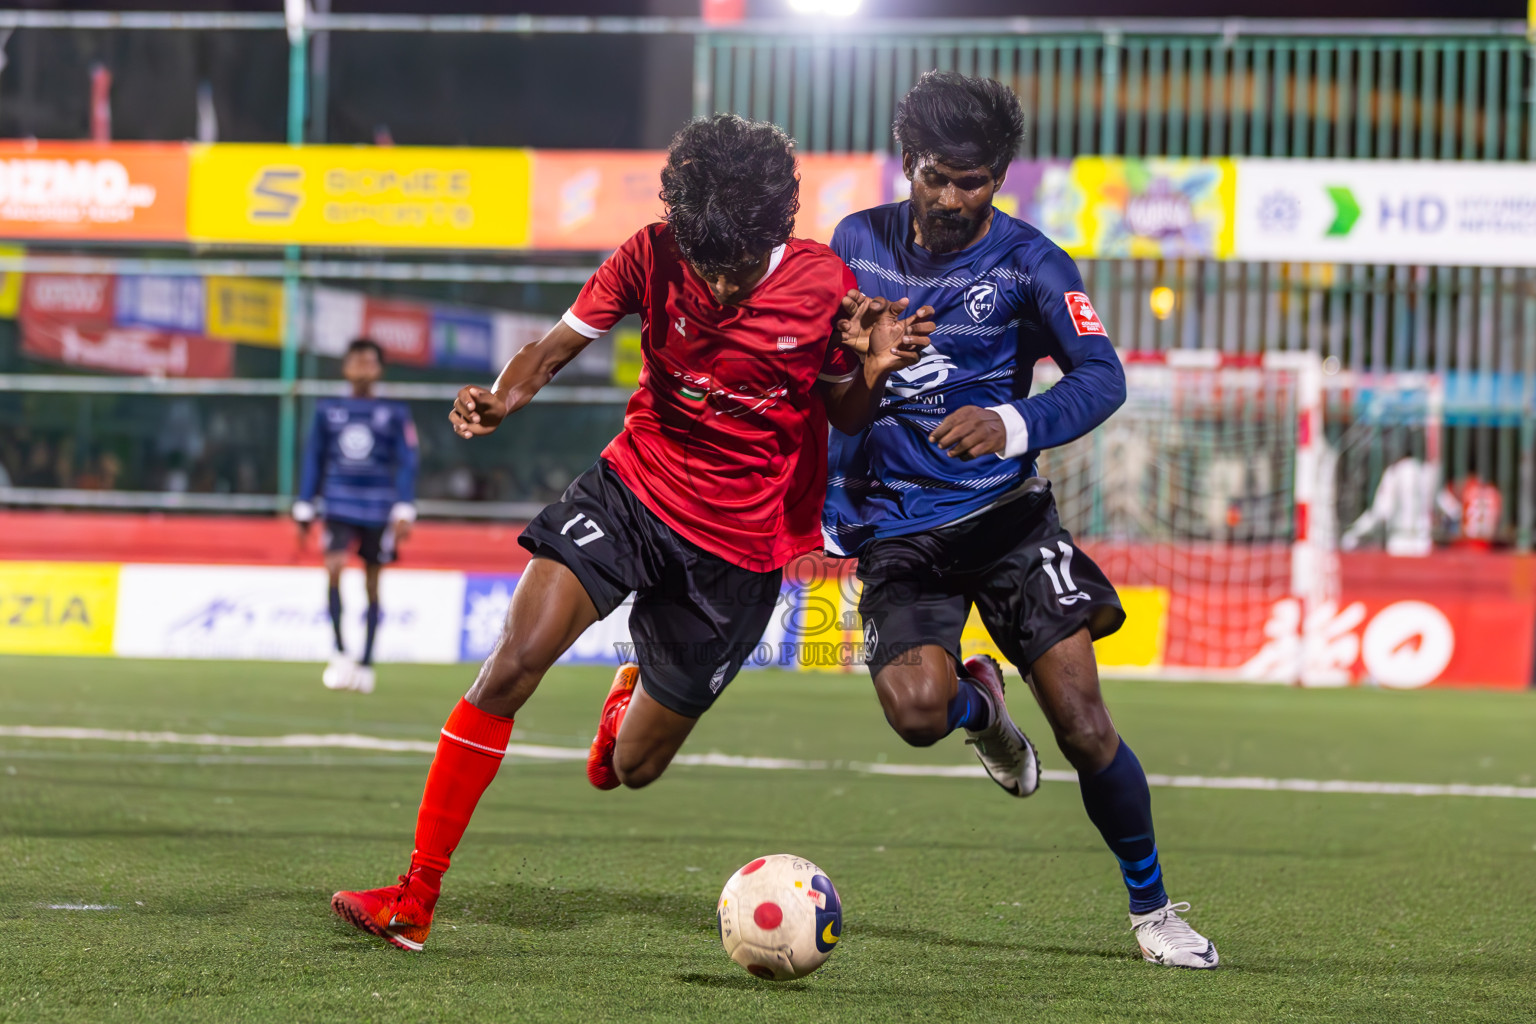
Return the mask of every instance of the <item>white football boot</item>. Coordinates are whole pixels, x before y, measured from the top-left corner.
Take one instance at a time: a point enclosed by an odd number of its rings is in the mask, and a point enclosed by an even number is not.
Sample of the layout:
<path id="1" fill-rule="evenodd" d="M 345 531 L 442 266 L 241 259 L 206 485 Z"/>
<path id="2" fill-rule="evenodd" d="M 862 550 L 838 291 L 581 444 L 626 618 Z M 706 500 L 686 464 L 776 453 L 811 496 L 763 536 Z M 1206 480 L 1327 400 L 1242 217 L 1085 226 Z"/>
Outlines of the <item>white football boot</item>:
<path id="1" fill-rule="evenodd" d="M 352 683 L 353 675 L 357 665 L 352 659 L 339 651 L 330 658 L 322 674 L 322 682 L 326 688 L 334 690 L 343 690 L 353 688 Z"/>
<path id="2" fill-rule="evenodd" d="M 352 672 L 350 689 L 363 694 L 371 694 L 375 687 L 375 672 L 373 667 L 368 665 L 356 665 Z"/>
<path id="3" fill-rule="evenodd" d="M 1037 752 L 1028 738 L 1011 719 L 1005 701 L 1001 668 L 991 656 L 981 655 L 965 662 L 966 670 L 988 698 L 993 711 L 991 723 L 980 731 L 967 730 L 967 744 L 971 746 L 988 774 L 1002 789 L 1016 797 L 1028 797 L 1038 789 L 1040 774 Z"/>
<path id="4" fill-rule="evenodd" d="M 1183 902 L 1177 904 L 1171 902 L 1151 913 L 1130 915 L 1131 926 L 1146 961 L 1162 965 L 1199 969 L 1217 968 L 1219 961 L 1217 950 L 1211 941 L 1198 933 L 1178 915 L 1190 909 L 1190 904 Z"/>

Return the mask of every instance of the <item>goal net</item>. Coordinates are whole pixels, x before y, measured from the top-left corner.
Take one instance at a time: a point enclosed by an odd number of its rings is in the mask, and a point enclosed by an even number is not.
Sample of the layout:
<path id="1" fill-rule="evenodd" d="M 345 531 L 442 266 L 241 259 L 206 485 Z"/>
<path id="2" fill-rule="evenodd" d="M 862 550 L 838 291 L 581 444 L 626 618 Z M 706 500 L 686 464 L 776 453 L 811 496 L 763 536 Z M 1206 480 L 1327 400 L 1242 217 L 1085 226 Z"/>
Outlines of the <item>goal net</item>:
<path id="1" fill-rule="evenodd" d="M 1118 587 L 1129 616 L 1124 629 L 1098 646 L 1104 673 L 1303 682 L 1326 667 L 1325 637 L 1306 626 L 1335 606 L 1339 591 L 1331 463 L 1323 433 L 1323 371 L 1315 353 L 1287 352 L 1245 357 L 1194 351 L 1125 354 L 1128 401 L 1105 425 L 1078 441 L 1042 454 L 1039 473 L 1051 481 L 1063 523 Z M 1041 386 L 1053 384 L 1051 373 L 1041 373 Z"/>

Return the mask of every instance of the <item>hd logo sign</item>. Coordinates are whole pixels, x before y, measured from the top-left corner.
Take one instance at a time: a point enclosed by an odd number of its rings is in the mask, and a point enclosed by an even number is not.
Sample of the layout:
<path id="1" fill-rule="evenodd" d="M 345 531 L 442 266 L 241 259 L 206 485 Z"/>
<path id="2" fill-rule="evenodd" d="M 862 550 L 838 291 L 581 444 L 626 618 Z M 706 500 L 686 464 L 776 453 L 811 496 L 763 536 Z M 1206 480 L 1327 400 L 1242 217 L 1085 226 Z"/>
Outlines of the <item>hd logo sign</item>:
<path id="1" fill-rule="evenodd" d="M 390 246 L 414 248 L 525 248 L 529 243 L 531 156 L 526 150 L 395 147 L 382 148 L 221 144 L 192 147 L 188 229 L 194 242 Z"/>

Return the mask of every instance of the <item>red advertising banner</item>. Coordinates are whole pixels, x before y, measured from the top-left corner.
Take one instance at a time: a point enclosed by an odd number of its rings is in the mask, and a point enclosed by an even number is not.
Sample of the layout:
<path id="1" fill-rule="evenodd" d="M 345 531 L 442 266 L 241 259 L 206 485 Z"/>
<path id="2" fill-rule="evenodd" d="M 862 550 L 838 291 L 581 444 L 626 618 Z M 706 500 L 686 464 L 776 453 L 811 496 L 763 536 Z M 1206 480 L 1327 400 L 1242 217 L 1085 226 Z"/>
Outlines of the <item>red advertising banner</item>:
<path id="1" fill-rule="evenodd" d="M 23 319 L 44 317 L 77 323 L 111 323 L 115 313 L 115 277 L 108 275 L 47 275 L 29 274 L 24 277 L 20 314 Z"/>
<path id="2" fill-rule="evenodd" d="M 535 151 L 533 172 L 532 245 L 533 249 L 612 250 L 646 224 L 662 219 L 664 211 L 659 195 L 661 170 L 667 159 L 664 151 Z"/>
<path id="3" fill-rule="evenodd" d="M 233 372 L 234 348 L 231 344 L 202 337 L 150 328 L 113 326 L 109 324 L 88 324 L 42 316 L 22 319 L 21 351 L 28 356 L 82 369 L 146 376 L 228 378 Z"/>
<path id="4" fill-rule="evenodd" d="M 1167 594 L 1159 674 L 1269 681 L 1293 679 L 1298 665 L 1305 664 L 1308 685 L 1377 685 L 1385 688 L 1458 687 L 1525 689 L 1532 685 L 1536 656 L 1536 558 L 1499 552 L 1441 550 L 1420 558 L 1393 557 L 1380 552 L 1353 552 L 1340 555 L 1342 593 L 1337 600 L 1306 610 L 1289 594 L 1289 546 L 1284 544 L 1237 546 L 1189 544 L 1158 550 L 1133 545 L 1085 543 L 1084 548 L 1119 587 L 1153 587 Z M 1248 581 L 1242 586 L 1212 581 Z"/>
<path id="5" fill-rule="evenodd" d="M 0 141 L 0 237 L 23 239 L 117 239 L 182 241 L 187 238 L 188 149 L 182 144 L 134 143 L 99 144 L 84 142 L 24 142 Z"/>
<path id="6" fill-rule="evenodd" d="M 385 352 L 387 361 L 411 366 L 428 366 L 432 364 L 431 325 L 431 307 L 411 302 L 386 300 L 367 297 L 364 308 L 363 333 L 378 342 Z"/>
<path id="7" fill-rule="evenodd" d="M 543 250 L 612 250 L 645 225 L 664 218 L 664 209 L 658 196 L 666 153 L 658 151 L 535 151 L 534 156 L 532 220 L 532 248 Z M 851 213 L 882 203 L 886 189 L 884 159 L 869 155 L 804 154 L 799 157 L 801 211 L 794 228 L 794 235 L 826 242 L 841 219 Z"/>
<path id="8" fill-rule="evenodd" d="M 838 223 L 849 214 L 882 204 L 886 190 L 884 179 L 885 159 L 875 155 L 804 154 L 799 159 L 801 180 L 800 197 L 801 206 L 794 229 L 795 236 L 829 243 Z"/>

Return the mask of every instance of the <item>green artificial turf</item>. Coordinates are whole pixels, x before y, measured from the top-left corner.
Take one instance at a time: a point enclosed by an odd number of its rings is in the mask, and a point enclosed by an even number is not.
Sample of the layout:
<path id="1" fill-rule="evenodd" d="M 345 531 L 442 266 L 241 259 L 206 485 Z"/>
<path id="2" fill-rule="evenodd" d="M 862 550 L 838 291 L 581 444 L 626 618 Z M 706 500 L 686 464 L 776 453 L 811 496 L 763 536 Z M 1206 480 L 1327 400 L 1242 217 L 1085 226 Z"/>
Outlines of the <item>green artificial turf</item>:
<path id="1" fill-rule="evenodd" d="M 427 755 L 0 739 L 0 928 L 0 1021 L 947 1021 L 1516 1021 L 1536 1019 L 1536 800 L 1154 789 L 1158 836 L 1171 895 L 1195 905 L 1189 919 L 1219 944 L 1221 969 L 1185 973 L 1142 963 L 1128 929 L 1118 871 L 1082 812 L 1075 785 L 1050 781 L 1030 801 L 1012 801 L 985 780 L 679 766 L 648 791 L 596 793 L 578 763 L 508 761 L 486 797 L 456 858 L 425 954 L 408 955 L 348 929 L 328 912 L 331 890 L 384 884 L 405 868 Z M 1536 694 L 1336 691 L 1120 682 L 1106 687 L 1119 727 L 1151 773 L 1536 785 Z M 472 675 L 466 668 L 382 667 L 373 697 L 323 691 L 316 666 L 0 658 L 0 723 L 260 735 L 341 732 L 430 740 Z M 971 756 L 956 736 L 928 750 L 907 749 L 886 727 L 864 676 L 744 673 L 684 749 L 842 761 L 967 764 Z M 845 900 L 844 940 L 823 970 L 801 982 L 774 985 L 747 976 L 720 951 L 712 913 L 720 885 L 738 865 L 769 851 L 807 855 L 831 874 Z M 589 739 L 609 672 L 558 669 L 519 719 L 515 741 L 580 748 Z M 1024 728 L 1045 739 L 1045 726 L 1021 690 L 1013 704 Z M 112 906 L 110 910 L 49 909 L 66 903 Z M 1066 767 L 1047 742 L 1046 768 Z"/>

